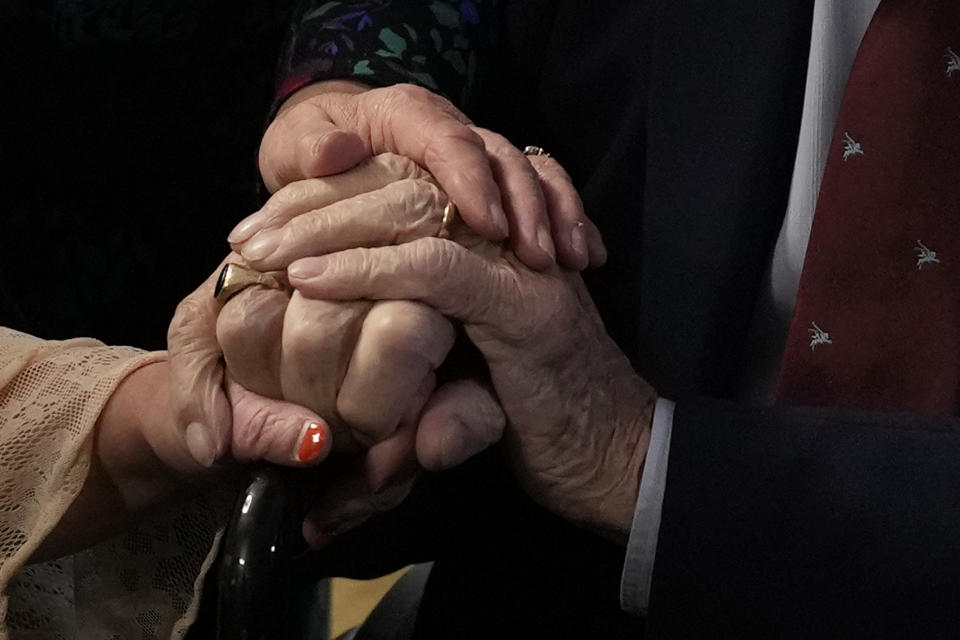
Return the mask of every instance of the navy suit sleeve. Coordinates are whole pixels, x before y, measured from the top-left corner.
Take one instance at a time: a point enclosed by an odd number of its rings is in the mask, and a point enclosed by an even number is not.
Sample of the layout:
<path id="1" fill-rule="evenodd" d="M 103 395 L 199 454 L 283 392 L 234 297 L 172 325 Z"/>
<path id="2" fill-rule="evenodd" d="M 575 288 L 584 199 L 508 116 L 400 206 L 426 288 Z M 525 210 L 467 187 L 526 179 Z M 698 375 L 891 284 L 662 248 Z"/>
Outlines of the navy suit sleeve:
<path id="1" fill-rule="evenodd" d="M 872 414 L 820 409 L 745 408 L 714 401 L 697 400 L 677 403 L 647 628 L 650 637 L 684 637 L 710 629 L 721 635 L 780 637 L 877 636 L 944 637 L 960 630 L 960 510 L 957 495 L 960 484 L 960 420 L 911 414 Z"/>

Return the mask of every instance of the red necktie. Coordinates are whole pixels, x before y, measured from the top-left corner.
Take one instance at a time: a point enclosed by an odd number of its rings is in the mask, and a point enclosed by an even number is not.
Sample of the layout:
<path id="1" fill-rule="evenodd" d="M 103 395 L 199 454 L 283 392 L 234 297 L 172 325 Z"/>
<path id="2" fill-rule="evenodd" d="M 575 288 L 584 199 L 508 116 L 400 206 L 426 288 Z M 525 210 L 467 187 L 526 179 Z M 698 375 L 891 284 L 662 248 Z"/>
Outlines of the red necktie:
<path id="1" fill-rule="evenodd" d="M 778 385 L 781 403 L 957 413 L 960 401 L 960 54 L 960 0 L 883 0 L 870 23 L 851 70 L 823 179 Z"/>

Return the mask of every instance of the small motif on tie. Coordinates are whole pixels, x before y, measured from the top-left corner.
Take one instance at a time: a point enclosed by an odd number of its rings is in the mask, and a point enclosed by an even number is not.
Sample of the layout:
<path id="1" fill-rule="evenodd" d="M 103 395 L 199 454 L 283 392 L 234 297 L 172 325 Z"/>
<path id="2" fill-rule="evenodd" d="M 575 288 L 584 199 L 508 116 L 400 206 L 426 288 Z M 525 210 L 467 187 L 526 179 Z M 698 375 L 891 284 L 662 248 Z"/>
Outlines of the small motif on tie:
<path id="1" fill-rule="evenodd" d="M 960 56 L 949 47 L 947 47 L 947 52 L 944 57 L 945 57 L 947 61 L 946 76 L 952 76 L 953 71 L 960 71 Z"/>
<path id="2" fill-rule="evenodd" d="M 936 263 L 942 262 L 937 258 L 937 251 L 933 251 L 926 247 L 923 243 L 918 240 L 916 245 L 914 248 L 917 253 L 917 268 L 922 269 L 923 264 Z"/>
<path id="3" fill-rule="evenodd" d="M 811 322 L 812 328 L 808 329 L 811 337 L 810 344 L 810 349 L 814 350 L 817 346 L 825 344 L 833 344 L 829 333 L 822 330 L 815 322 Z"/>
<path id="4" fill-rule="evenodd" d="M 843 140 L 844 147 L 843 154 L 843 160 L 846 161 L 851 155 L 863 155 L 863 152 L 861 144 L 853 139 L 846 131 Z"/>

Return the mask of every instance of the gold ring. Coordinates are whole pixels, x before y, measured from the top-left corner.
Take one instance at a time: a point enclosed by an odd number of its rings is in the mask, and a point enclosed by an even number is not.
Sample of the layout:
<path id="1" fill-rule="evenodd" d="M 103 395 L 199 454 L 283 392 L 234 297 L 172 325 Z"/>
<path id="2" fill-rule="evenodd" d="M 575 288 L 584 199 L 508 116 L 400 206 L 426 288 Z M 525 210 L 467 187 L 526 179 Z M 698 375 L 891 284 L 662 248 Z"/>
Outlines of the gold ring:
<path id="1" fill-rule="evenodd" d="M 457 217 L 457 207 L 452 201 L 448 202 L 443 211 L 443 215 L 440 227 L 436 235 L 436 237 L 443 239 L 449 239 L 451 235 L 451 228 Z"/>
<path id="2" fill-rule="evenodd" d="M 222 305 L 239 292 L 249 286 L 258 285 L 283 291 L 285 288 L 278 278 L 270 273 L 264 273 L 236 263 L 227 263 L 222 269 L 216 284 L 214 292 L 215 299 Z"/>
<path id="3" fill-rule="evenodd" d="M 523 148 L 523 154 L 529 156 L 533 155 L 540 156 L 551 157 L 551 154 L 543 149 L 544 148 L 537 146 L 529 145 Z"/>

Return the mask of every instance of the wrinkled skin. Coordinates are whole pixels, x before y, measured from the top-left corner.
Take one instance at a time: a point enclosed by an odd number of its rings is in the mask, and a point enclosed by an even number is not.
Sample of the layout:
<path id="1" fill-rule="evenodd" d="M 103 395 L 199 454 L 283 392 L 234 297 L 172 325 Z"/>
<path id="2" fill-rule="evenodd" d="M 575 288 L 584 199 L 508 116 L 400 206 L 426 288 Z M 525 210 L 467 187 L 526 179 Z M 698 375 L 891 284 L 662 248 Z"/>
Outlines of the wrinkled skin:
<path id="1" fill-rule="evenodd" d="M 443 362 L 455 338 L 452 324 L 429 306 L 409 301 L 331 303 L 262 287 L 247 287 L 218 310 L 207 285 L 187 299 L 170 328 L 171 355 L 183 382 L 175 406 L 189 406 L 190 397 L 208 398 L 207 415 L 227 415 L 216 384 L 223 376 L 221 354 L 232 379 L 250 393 L 295 404 L 324 418 L 334 429 L 334 445 L 345 452 L 368 448 L 352 472 L 338 479 L 324 494 L 307 534 L 315 544 L 382 509 L 400 502 L 421 465 L 435 470 L 455 465 L 498 440 L 505 420 L 487 388 L 461 383 L 435 392 L 434 370 Z M 315 255 L 352 247 L 401 243 L 437 234 L 447 200 L 428 174 L 409 160 L 383 154 L 333 178 L 296 182 L 278 191 L 254 218 L 261 226 L 234 247 L 241 252 L 227 259 L 271 271 L 302 255 Z M 204 465 L 230 455 L 229 441 L 236 439 L 223 419 L 213 432 L 217 442 Z M 463 224 L 453 229 L 461 241 L 478 242 Z M 215 318 L 216 341 L 209 341 L 209 325 L 213 309 L 220 313 Z M 186 414 L 179 423 L 189 425 L 198 418 Z M 245 441 L 257 442 L 256 433 L 242 436 Z M 421 419 L 434 427 L 418 430 Z M 251 246 L 258 249 L 245 261 Z M 197 388 L 211 390 L 201 397 Z"/>
<path id="2" fill-rule="evenodd" d="M 507 442 L 517 475 L 534 498 L 557 514 L 621 540 L 627 536 L 637 495 L 656 396 L 651 387 L 634 372 L 628 360 L 608 335 L 579 275 L 556 267 L 539 273 L 526 267 L 510 252 L 491 245 L 479 253 L 437 238 L 426 238 L 399 246 L 352 250 L 296 261 L 287 269 L 291 284 L 305 297 L 332 300 L 418 300 L 463 323 L 467 335 L 485 357 L 500 404 L 508 419 Z"/>
<path id="3" fill-rule="evenodd" d="M 229 236 L 230 243 L 252 267 L 280 270 L 296 258 L 360 246 L 379 246 L 436 234 L 440 219 L 424 213 L 449 198 L 457 203 L 464 222 L 488 240 L 501 241 L 508 234 L 515 253 L 533 269 L 550 269 L 555 260 L 577 270 L 604 262 L 605 248 L 562 167 L 548 158 L 524 156 L 501 136 L 475 126 L 447 101 L 423 89 L 406 85 L 374 90 L 349 82 L 328 82 L 309 86 L 289 99 L 267 131 L 261 144 L 260 167 L 266 186 L 277 193 L 263 209 L 240 223 Z M 208 292 L 198 290 L 184 302 L 170 328 L 170 351 L 176 377 L 172 397 L 179 425 L 195 459 L 208 466 L 228 455 L 232 436 L 221 355 L 234 376 L 266 398 L 293 400 L 329 419 L 338 434 L 337 445 L 351 449 L 351 441 L 371 447 L 358 470 L 369 493 L 386 494 L 388 486 L 403 486 L 419 463 L 433 470 L 455 465 L 499 438 L 504 418 L 489 388 L 475 381 L 461 381 L 433 391 L 433 370 L 449 348 L 452 332 L 449 323 L 424 305 L 393 303 L 364 315 L 369 302 L 337 304 L 295 296 L 287 306 L 281 293 L 250 287 L 228 303 L 218 323 Z M 352 169 L 382 151 L 397 152 L 428 168 L 435 180 L 411 163 L 379 168 L 382 181 L 372 187 Z M 330 176 L 320 184 L 301 181 L 314 176 Z M 331 521 L 344 522 L 334 509 L 327 509 Z M 351 340 L 358 341 L 355 367 Z M 313 532 L 332 528 L 317 522 Z M 405 217 L 397 213 L 416 211 L 421 213 Z M 258 442 L 255 432 L 246 441 Z"/>
<path id="4" fill-rule="evenodd" d="M 300 179 L 333 175 L 351 167 L 364 158 L 386 152 L 402 155 L 425 167 L 458 207 L 467 225 L 487 240 L 498 241 L 509 235 L 511 246 L 522 262 L 534 269 L 545 269 L 556 262 L 576 270 L 602 264 L 607 254 L 597 229 L 585 215 L 582 204 L 561 166 L 540 157 L 527 158 L 505 137 L 477 126 L 447 100 L 423 88 L 404 84 L 376 89 L 351 81 L 336 80 L 311 84 L 288 98 L 261 141 L 259 163 L 264 182 L 271 191 Z"/>

